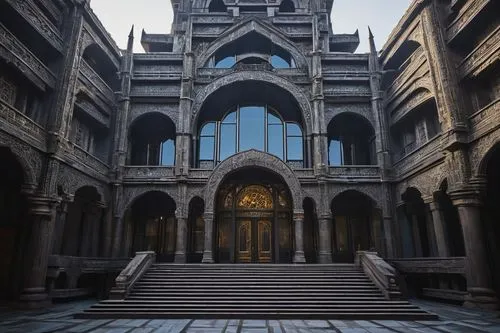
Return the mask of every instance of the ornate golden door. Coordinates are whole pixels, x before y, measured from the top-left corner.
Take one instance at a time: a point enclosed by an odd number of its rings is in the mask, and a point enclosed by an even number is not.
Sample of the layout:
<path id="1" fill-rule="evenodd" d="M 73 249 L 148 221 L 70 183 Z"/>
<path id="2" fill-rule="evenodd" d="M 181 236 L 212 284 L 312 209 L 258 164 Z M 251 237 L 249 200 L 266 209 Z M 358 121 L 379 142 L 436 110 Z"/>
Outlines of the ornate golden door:
<path id="1" fill-rule="evenodd" d="M 252 262 L 252 220 L 244 220 L 239 223 L 238 227 L 237 238 L 237 261 L 247 263 Z"/>
<path id="2" fill-rule="evenodd" d="M 270 220 L 253 218 L 251 219 L 243 219 L 239 221 L 237 228 L 236 258 L 238 262 L 245 263 L 257 262 L 260 263 L 268 263 L 272 262 L 272 224 Z"/>
<path id="3" fill-rule="evenodd" d="M 268 220 L 258 220 L 257 237 L 258 238 L 257 245 L 257 254 L 258 262 L 265 263 L 270 263 L 272 260 L 272 223 Z"/>

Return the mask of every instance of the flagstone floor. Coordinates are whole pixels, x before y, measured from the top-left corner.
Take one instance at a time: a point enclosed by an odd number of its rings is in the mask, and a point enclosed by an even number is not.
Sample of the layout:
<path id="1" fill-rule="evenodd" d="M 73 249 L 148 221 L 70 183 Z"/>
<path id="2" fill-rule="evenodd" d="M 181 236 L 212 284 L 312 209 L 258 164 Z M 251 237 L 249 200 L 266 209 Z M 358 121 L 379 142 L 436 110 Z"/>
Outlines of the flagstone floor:
<path id="1" fill-rule="evenodd" d="M 80 333 L 90 332 L 101 333 L 269 333 L 317 333 L 322 332 L 351 333 L 419 332 L 423 333 L 440 332 L 455 332 L 474 333 L 479 332 L 500 333 L 500 318 L 499 313 L 467 309 L 460 307 L 440 304 L 421 300 L 413 302 L 428 311 L 440 315 L 440 321 L 357 321 L 335 320 L 122 320 L 93 320 L 73 319 L 74 314 L 92 305 L 95 301 L 89 300 L 55 305 L 49 309 L 33 311 L 8 311 L 0 308 L 0 333 L 40 333 L 57 332 Z"/>

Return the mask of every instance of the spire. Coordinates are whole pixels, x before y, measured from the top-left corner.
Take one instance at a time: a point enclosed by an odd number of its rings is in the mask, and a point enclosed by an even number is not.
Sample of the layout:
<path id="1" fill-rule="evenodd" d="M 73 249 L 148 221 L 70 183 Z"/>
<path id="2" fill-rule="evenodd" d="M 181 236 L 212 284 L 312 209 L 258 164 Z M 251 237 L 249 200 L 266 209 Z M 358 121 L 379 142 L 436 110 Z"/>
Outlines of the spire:
<path id="1" fill-rule="evenodd" d="M 132 52 L 133 50 L 134 32 L 134 25 L 132 25 L 132 27 L 128 36 L 127 51 Z"/>
<path id="2" fill-rule="evenodd" d="M 374 36 L 369 26 L 368 27 L 369 35 L 370 53 L 375 54 L 377 54 L 376 45 L 375 46 Z"/>

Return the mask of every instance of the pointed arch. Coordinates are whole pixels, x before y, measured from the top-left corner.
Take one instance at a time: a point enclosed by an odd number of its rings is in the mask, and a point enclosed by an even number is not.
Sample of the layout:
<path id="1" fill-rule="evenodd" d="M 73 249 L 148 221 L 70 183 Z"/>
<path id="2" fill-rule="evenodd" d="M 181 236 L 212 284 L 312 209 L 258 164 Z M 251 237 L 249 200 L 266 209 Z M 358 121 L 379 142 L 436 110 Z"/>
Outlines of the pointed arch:
<path id="1" fill-rule="evenodd" d="M 211 12 L 225 12 L 227 11 L 227 7 L 224 3 L 223 0 L 212 0 L 209 5 L 208 7 L 208 11 Z"/>
<path id="2" fill-rule="evenodd" d="M 226 31 L 208 47 L 208 48 L 198 59 L 197 67 L 201 67 L 205 65 L 210 58 L 221 48 L 233 42 L 238 39 L 242 38 L 250 33 L 256 33 L 271 41 L 272 43 L 289 52 L 295 61 L 297 68 L 308 68 L 308 63 L 305 57 L 289 39 L 280 31 L 275 28 L 255 19 L 249 19 L 231 28 Z"/>
<path id="3" fill-rule="evenodd" d="M 279 12 L 286 13 L 290 13 L 295 12 L 295 5 L 292 0 L 283 0 L 281 3 L 279 8 Z"/>

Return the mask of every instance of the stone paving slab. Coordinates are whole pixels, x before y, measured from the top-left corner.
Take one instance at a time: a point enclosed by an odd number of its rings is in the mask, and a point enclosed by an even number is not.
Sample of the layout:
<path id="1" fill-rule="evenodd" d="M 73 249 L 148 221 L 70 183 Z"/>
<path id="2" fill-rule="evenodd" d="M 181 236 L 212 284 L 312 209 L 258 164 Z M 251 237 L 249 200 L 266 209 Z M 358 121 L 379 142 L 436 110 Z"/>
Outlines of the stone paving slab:
<path id="1" fill-rule="evenodd" d="M 396 332 L 407 333 L 444 333 L 448 332 L 459 333 L 500 333 L 500 317 L 498 312 L 489 312 L 419 300 L 412 302 L 425 310 L 439 315 L 440 320 L 434 321 L 359 320 L 352 321 L 344 320 L 233 320 L 175 320 L 171 319 L 165 320 L 138 320 L 128 319 L 106 320 L 74 319 L 73 315 L 92 305 L 94 300 L 54 305 L 50 309 L 31 311 L 13 311 L 7 312 L 3 308 L 0 312 L 0 333 L 153 333 L 392 333 Z"/>

